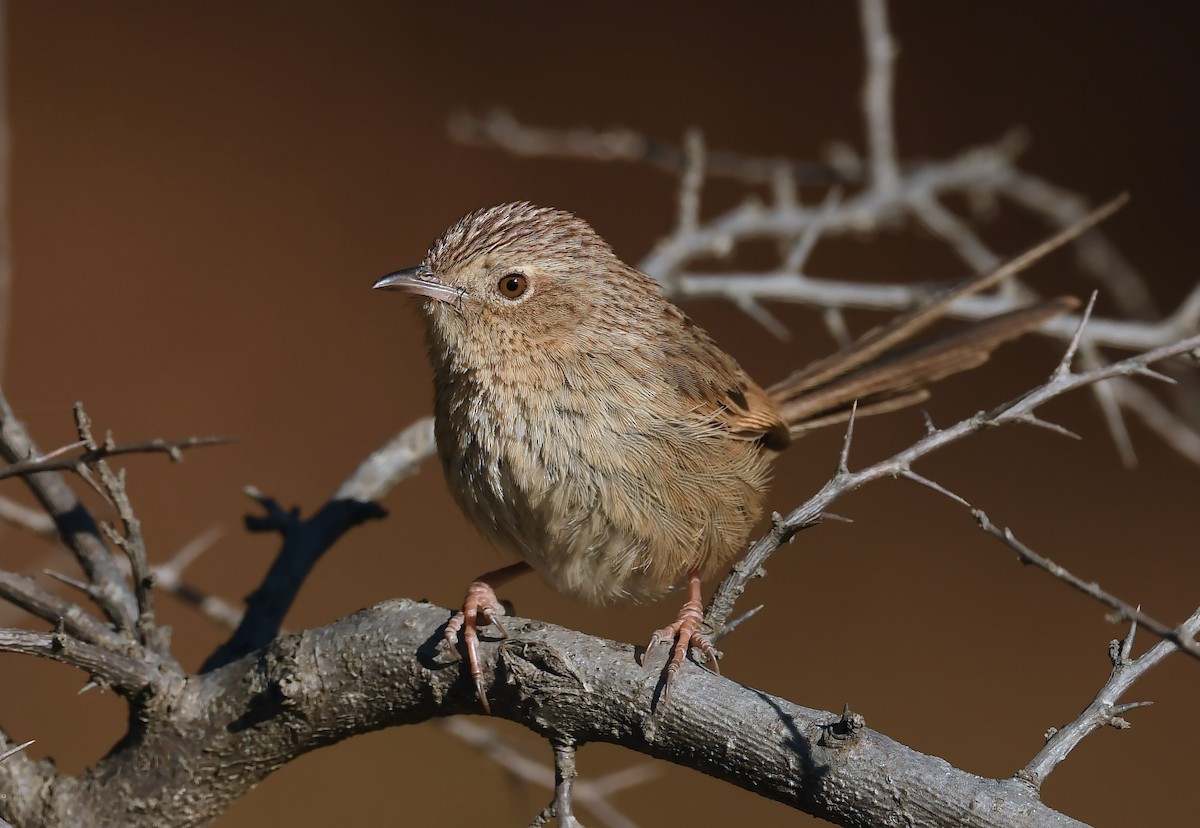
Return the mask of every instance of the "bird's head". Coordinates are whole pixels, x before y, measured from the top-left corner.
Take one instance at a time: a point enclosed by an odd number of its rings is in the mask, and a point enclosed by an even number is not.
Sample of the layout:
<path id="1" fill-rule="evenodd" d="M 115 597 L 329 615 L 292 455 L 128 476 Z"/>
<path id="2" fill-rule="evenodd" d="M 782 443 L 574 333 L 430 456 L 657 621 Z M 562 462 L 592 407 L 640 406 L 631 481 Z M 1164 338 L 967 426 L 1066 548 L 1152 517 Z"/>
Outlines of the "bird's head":
<path id="1" fill-rule="evenodd" d="M 583 338 L 628 317 L 653 297 L 661 297 L 661 291 L 650 278 L 625 265 L 589 224 L 566 211 L 519 202 L 480 209 L 465 216 L 433 242 L 420 266 L 391 273 L 375 283 L 374 288 L 406 292 L 421 298 L 432 341 L 456 352 L 475 344 L 485 348 L 534 346 L 551 348 Z"/>

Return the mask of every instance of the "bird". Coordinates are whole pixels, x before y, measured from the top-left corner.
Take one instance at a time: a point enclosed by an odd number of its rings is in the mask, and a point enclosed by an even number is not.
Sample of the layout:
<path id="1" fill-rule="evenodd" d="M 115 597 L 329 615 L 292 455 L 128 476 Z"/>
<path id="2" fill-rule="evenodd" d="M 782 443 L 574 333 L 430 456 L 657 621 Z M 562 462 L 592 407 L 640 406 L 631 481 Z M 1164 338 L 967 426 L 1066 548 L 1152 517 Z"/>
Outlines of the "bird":
<path id="1" fill-rule="evenodd" d="M 675 620 L 652 634 L 643 664 L 665 643 L 670 649 L 661 678 L 663 704 L 690 648 L 698 648 L 719 673 L 711 637 L 703 630 L 702 587 L 744 553 L 764 509 L 772 462 L 807 431 L 857 416 L 894 410 L 926 399 L 928 383 L 983 363 L 998 345 L 1077 305 L 1071 296 L 1037 302 L 925 341 L 914 339 L 960 298 L 988 289 L 1108 215 L 1103 209 L 988 274 L 968 279 L 864 335 L 848 346 L 769 385 L 761 386 L 699 325 L 669 299 L 656 279 L 625 263 L 590 225 L 571 212 L 519 201 L 467 213 L 431 244 L 420 265 L 388 273 L 373 286 L 418 298 L 433 375 L 436 443 L 448 488 L 463 513 L 493 545 L 519 561 L 475 578 L 443 634 L 452 654 L 465 648 L 471 681 L 483 709 L 490 713 L 479 655 L 479 628 L 491 625 L 507 637 L 495 588 L 532 569 L 555 591 L 589 605 L 644 603 L 684 588 L 687 597 Z"/>

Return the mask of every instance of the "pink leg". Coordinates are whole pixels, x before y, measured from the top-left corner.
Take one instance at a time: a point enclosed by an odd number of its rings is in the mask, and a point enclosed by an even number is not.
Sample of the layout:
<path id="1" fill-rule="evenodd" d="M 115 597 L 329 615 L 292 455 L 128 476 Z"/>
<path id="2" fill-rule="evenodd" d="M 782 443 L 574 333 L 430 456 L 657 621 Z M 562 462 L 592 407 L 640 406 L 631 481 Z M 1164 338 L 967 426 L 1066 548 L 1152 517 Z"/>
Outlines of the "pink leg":
<path id="1" fill-rule="evenodd" d="M 508 635 L 498 618 L 506 613 L 493 589 L 530 570 L 528 563 L 520 562 L 482 575 L 468 586 L 461 611 L 455 613 L 447 624 L 444 637 L 454 658 L 459 658 L 458 645 L 461 638 L 466 648 L 469 671 L 479 699 L 485 712 L 490 714 L 490 708 L 484 690 L 478 648 L 478 627 L 494 625 L 505 639 Z"/>
<path id="2" fill-rule="evenodd" d="M 716 653 L 709 638 L 700 631 L 703 618 L 702 606 L 701 583 L 698 573 L 692 573 L 689 577 L 689 599 L 680 610 L 675 621 L 652 635 L 643 658 L 643 664 L 648 666 L 651 653 L 660 643 L 675 642 L 670 657 L 664 671 L 664 683 L 661 699 L 664 706 L 669 700 L 670 689 L 691 646 L 696 646 L 706 655 L 713 670 L 719 675 L 720 671 Z"/>

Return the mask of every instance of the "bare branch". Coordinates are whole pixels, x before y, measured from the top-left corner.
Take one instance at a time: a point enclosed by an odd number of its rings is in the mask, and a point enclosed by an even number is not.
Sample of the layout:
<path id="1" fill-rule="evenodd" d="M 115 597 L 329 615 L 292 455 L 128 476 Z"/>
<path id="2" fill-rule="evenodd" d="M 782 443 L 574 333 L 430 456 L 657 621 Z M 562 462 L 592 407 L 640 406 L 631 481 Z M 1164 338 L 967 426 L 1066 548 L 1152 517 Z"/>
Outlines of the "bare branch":
<path id="1" fill-rule="evenodd" d="M 39 633 L 22 630 L 0 630 L 0 651 L 29 654 L 58 661 L 82 669 L 105 686 L 110 686 L 128 696 L 133 696 L 148 688 L 160 689 L 167 676 L 159 671 L 155 664 L 147 660 L 125 656 L 108 649 L 73 638 L 63 632 Z"/>
<path id="2" fill-rule="evenodd" d="M 885 198 L 893 198 L 900 188 L 900 176 L 895 143 L 892 98 L 896 48 L 888 26 L 886 0 L 860 0 L 860 11 L 867 71 L 862 94 L 862 104 L 866 122 L 871 174 L 871 187 Z"/>
<path id="3" fill-rule="evenodd" d="M 497 148 L 519 157 L 564 158 L 597 162 L 619 162 L 644 164 L 677 175 L 687 166 L 684 150 L 629 128 L 599 130 L 583 127 L 556 129 L 523 125 L 506 109 L 493 109 L 478 115 L 463 111 L 453 114 L 448 121 L 448 131 L 451 139 L 468 146 Z M 827 185 L 847 178 L 827 164 L 797 162 L 776 158 L 765 158 L 719 150 L 708 152 L 705 174 L 710 177 L 731 179 L 750 184 L 776 185 L 782 169 L 795 184 Z"/>
<path id="4" fill-rule="evenodd" d="M 820 522 L 822 515 L 836 499 L 877 479 L 904 475 L 921 458 L 981 430 L 1008 423 L 1029 421 L 1038 407 L 1072 390 L 1115 377 L 1142 375 L 1147 365 L 1189 352 L 1200 346 L 1200 334 L 1170 345 L 1083 373 L 1060 373 L 1057 369 L 1045 384 L 1022 396 L 996 408 L 978 413 L 949 427 L 932 431 L 907 448 L 886 459 L 855 472 L 845 471 L 845 459 L 849 447 L 844 447 L 838 470 L 818 493 L 788 515 L 786 519 L 774 521 L 771 531 L 754 543 L 744 559 L 739 561 L 717 588 L 706 611 L 705 620 L 711 629 L 720 630 L 730 616 L 736 599 L 774 551 L 798 531 Z"/>
<path id="5" fill-rule="evenodd" d="M 411 425 L 367 458 L 342 484 L 333 498 L 309 519 L 301 521 L 296 511 L 286 512 L 272 499 L 254 490 L 250 492 L 267 513 L 266 519 L 247 518 L 247 526 L 253 530 L 281 532 L 284 539 L 281 549 L 259 588 L 249 597 L 246 611 L 233 635 L 207 659 L 201 671 L 208 671 L 241 657 L 265 645 L 278 635 L 284 619 L 306 578 L 322 555 L 347 531 L 367 520 L 380 518 L 386 513 L 376 502 L 400 480 L 414 473 L 420 464 L 435 452 L 431 418 L 424 418 Z"/>
<path id="6" fill-rule="evenodd" d="M 1001 263 L 1000 257 L 990 250 L 968 225 L 943 206 L 934 196 L 915 199 L 911 205 L 914 213 L 927 228 L 949 245 L 972 270 L 980 274 L 992 271 Z"/>
<path id="7" fill-rule="evenodd" d="M 413 423 L 371 454 L 342 484 L 333 497 L 337 500 L 347 499 L 365 502 L 378 501 L 402 480 L 416 473 L 420 465 L 433 455 L 436 447 L 434 438 L 432 417 L 425 417 Z"/>
<path id="8" fill-rule="evenodd" d="M 101 457 L 87 464 L 96 470 L 108 501 L 113 504 L 122 522 L 124 534 L 119 533 L 107 523 L 101 523 L 100 528 L 110 543 L 122 550 L 128 559 L 138 611 L 135 626 L 138 641 L 147 646 L 179 673 L 183 671 L 171 654 L 166 635 L 157 625 L 154 608 L 151 572 L 140 523 L 134 512 L 128 495 L 124 468 L 115 474 L 106 460 Z M 89 453 L 111 446 L 113 441 L 110 433 L 102 446 L 95 438 L 92 431 L 92 422 L 81 402 L 76 402 L 73 409 L 79 435 Z M 174 460 L 181 457 L 177 450 L 171 455 Z"/>
<path id="9" fill-rule="evenodd" d="M 463 716 L 436 720 L 439 728 L 465 743 L 520 780 L 551 790 L 555 789 L 555 773 L 553 768 L 529 757 L 502 735 Z M 661 775 L 660 767 L 649 764 L 639 764 L 607 775 L 593 781 L 577 778 L 573 782 L 571 794 L 573 799 L 590 810 L 602 824 L 611 828 L 636 828 L 636 824 L 612 804 L 610 796 L 623 790 L 637 786 Z"/>
<path id="10" fill-rule="evenodd" d="M 64 542 L 72 552 L 94 587 L 90 593 L 109 619 L 123 630 L 133 630 L 137 614 L 136 598 L 125 579 L 116 558 L 103 542 L 95 521 L 57 471 L 23 476 L 24 481 L 54 521 Z M 30 438 L 24 426 L 14 415 L 6 398 L 0 392 L 0 456 L 11 463 L 42 454 Z"/>
<path id="11" fill-rule="evenodd" d="M 19 753 L 36 742 L 36 740 L 29 740 L 21 744 L 9 748 L 2 753 L 0 753 L 0 763 L 2 763 Z"/>
<path id="12" fill-rule="evenodd" d="M 0 599 L 7 601 L 56 626 L 60 626 L 70 635 L 83 641 L 117 651 L 124 647 L 128 640 L 90 615 L 79 606 L 44 589 L 30 578 L 9 572 L 0 571 Z"/>
<path id="13" fill-rule="evenodd" d="M 680 188 L 678 196 L 678 211 L 675 231 L 676 235 L 684 235 L 694 232 L 700 223 L 700 212 L 701 192 L 705 177 L 705 146 L 703 135 L 699 129 L 693 128 L 687 131 L 684 137 L 685 166 L 680 179 Z"/>
<path id="14" fill-rule="evenodd" d="M 1137 622 L 1150 631 L 1194 658 L 1200 659 L 1200 645 L 1182 628 L 1172 628 L 1143 613 L 1140 609 L 1123 601 L 1102 589 L 1097 583 L 1085 581 L 1051 560 L 1040 555 L 1019 541 L 1010 530 L 997 527 L 982 510 L 972 508 L 972 513 L 982 529 L 1000 540 L 1010 548 L 1017 552 L 1022 563 L 1034 565 L 1081 592 L 1116 611 L 1124 619 Z"/>
<path id="15" fill-rule="evenodd" d="M 575 760 L 577 747 L 572 743 L 556 739 L 552 741 L 555 764 L 555 774 L 554 797 L 552 801 L 530 824 L 530 828 L 539 828 L 547 823 L 550 818 L 555 818 L 560 828 L 584 828 L 573 813 L 572 787 L 577 774 Z"/>
<path id="16" fill-rule="evenodd" d="M 1178 648 L 1179 640 L 1166 638 L 1134 661 L 1129 658 L 1136 629 L 1141 615 L 1140 610 L 1136 609 L 1126 617 L 1132 618 L 1129 633 L 1123 641 L 1114 641 L 1109 645 L 1112 668 L 1109 678 L 1094 699 L 1076 719 L 1062 728 L 1048 731 L 1046 745 L 1017 775 L 1039 789 L 1049 775 L 1086 736 L 1098 729 L 1108 726 L 1124 729 L 1130 725 L 1121 716 L 1130 710 L 1145 705 L 1149 702 L 1118 704 L 1119 700 L 1139 678 Z M 1200 608 L 1178 628 L 1178 634 L 1194 646 L 1195 636 L 1200 630 Z"/>
<path id="17" fill-rule="evenodd" d="M 1200 435 L 1181 419 L 1174 414 L 1150 392 L 1128 379 L 1118 378 L 1109 380 L 1107 384 L 1121 407 L 1133 414 L 1160 437 L 1171 448 L 1194 463 L 1200 464 Z"/>
<path id="18" fill-rule="evenodd" d="M 223 444 L 233 441 L 233 437 L 189 437 L 176 440 L 156 439 L 129 444 L 117 445 L 102 444 L 74 456 L 60 456 L 57 451 L 43 457 L 15 462 L 0 468 L 0 479 L 51 471 L 75 471 L 82 467 L 110 457 L 129 454 L 165 453 L 174 461 L 182 460 L 182 450 Z M 72 443 L 68 448 L 75 448 L 79 443 Z"/>
<path id="19" fill-rule="evenodd" d="M 58 534 L 54 521 L 44 512 L 30 508 L 4 497 L 0 497 L 0 520 L 12 526 L 25 530 L 49 540 L 57 540 Z"/>
<path id="20" fill-rule="evenodd" d="M 911 750 L 867 728 L 861 718 L 807 709 L 685 663 L 669 709 L 651 712 L 652 682 L 635 659 L 635 648 L 538 622 L 510 617 L 508 642 L 483 642 L 482 664 L 494 713 L 560 742 L 609 743 L 688 767 L 825 819 L 860 828 L 917 813 L 929 824 L 955 824 L 968 828 L 1043 828 L 1081 825 L 1043 805 L 1026 783 L 1011 779 L 991 780 L 951 768 L 944 761 Z M 67 806 L 72 802 L 97 805 L 87 818 L 135 828 L 158 827 L 186 801 L 192 824 L 204 824 L 289 759 L 355 734 L 479 710 L 473 687 L 462 672 L 430 660 L 429 642 L 438 638 L 450 611 L 423 603 L 396 599 L 328 625 L 289 636 L 226 667 L 161 688 L 159 706 L 179 712 L 169 719 L 151 720 L 135 739 L 124 740 L 71 785 L 52 786 L 45 813 L 75 815 L 41 821 L 48 828 L 85 825 Z M 111 781 L 152 765 L 155 786 L 142 786 L 136 799 L 109 796 Z M 905 791 L 902 804 L 892 794 Z M 172 762 L 160 761 L 169 749 Z"/>

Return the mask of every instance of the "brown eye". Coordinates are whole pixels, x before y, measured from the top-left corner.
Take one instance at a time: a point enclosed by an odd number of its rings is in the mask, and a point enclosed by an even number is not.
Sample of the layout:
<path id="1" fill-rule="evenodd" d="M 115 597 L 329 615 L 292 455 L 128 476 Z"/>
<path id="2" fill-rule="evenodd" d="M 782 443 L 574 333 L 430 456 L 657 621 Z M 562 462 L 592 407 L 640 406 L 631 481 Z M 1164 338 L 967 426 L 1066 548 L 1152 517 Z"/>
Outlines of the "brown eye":
<path id="1" fill-rule="evenodd" d="M 497 286 L 500 293 L 505 297 L 509 299 L 516 299 L 523 295 L 527 289 L 527 279 L 523 274 L 517 273 L 510 273 L 500 279 Z"/>

